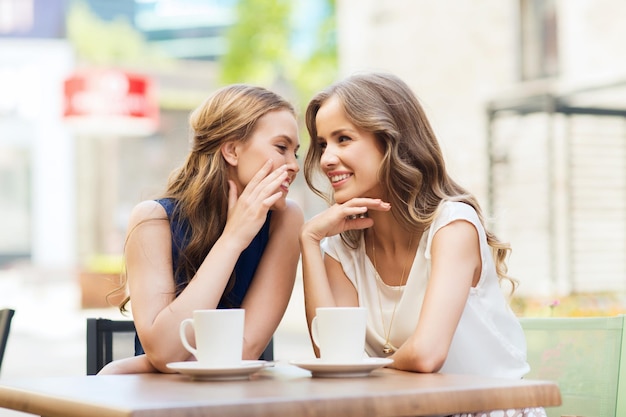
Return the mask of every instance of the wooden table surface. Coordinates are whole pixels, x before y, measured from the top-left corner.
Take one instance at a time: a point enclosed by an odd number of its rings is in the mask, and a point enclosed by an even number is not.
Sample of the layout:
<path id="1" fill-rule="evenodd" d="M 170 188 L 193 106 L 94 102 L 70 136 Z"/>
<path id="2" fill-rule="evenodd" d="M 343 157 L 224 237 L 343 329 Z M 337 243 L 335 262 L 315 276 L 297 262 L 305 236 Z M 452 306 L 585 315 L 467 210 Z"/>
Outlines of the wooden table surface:
<path id="1" fill-rule="evenodd" d="M 274 367 L 261 370 L 245 380 L 231 381 L 193 381 L 188 376 L 176 374 L 155 374 L 27 378 L 0 380 L 0 407 L 7 408 L 48 417 L 111 417 L 134 416 L 150 417 L 217 416 L 252 416 L 256 417 L 299 416 L 349 417 L 354 416 L 421 416 L 498 409 L 561 405 L 559 386 L 551 382 L 527 380 L 508 380 L 462 375 L 420 374 L 384 369 L 375 370 L 369 377 L 351 378 L 312 378 L 309 372 L 290 365 L 279 364 Z"/>

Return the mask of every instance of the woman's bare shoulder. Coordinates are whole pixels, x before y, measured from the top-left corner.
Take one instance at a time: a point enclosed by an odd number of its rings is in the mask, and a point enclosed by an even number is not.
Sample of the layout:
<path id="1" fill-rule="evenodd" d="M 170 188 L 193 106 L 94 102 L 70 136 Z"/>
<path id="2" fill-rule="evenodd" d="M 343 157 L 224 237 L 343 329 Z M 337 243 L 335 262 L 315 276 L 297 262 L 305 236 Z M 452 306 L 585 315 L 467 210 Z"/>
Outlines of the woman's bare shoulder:
<path id="1" fill-rule="evenodd" d="M 302 208 L 293 200 L 287 199 L 286 202 L 286 206 L 284 210 L 277 210 L 272 214 L 273 224 L 278 226 L 280 225 L 289 229 L 298 231 L 304 220 L 304 216 Z"/>
<path id="2" fill-rule="evenodd" d="M 130 216 L 129 224 L 137 224 L 147 220 L 167 219 L 167 215 L 165 209 L 161 204 L 154 200 L 146 200 L 137 204 L 132 210 Z"/>

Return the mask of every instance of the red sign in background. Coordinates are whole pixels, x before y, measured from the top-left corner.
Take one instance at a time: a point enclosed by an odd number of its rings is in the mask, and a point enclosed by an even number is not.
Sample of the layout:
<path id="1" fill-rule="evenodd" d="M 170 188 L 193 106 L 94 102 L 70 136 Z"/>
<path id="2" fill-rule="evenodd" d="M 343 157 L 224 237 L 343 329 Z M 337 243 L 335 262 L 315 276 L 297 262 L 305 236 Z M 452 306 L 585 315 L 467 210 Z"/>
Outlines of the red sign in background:
<path id="1" fill-rule="evenodd" d="M 87 119 L 118 120 L 122 119 L 142 121 L 154 126 L 158 125 L 159 110 L 154 83 L 150 78 L 144 75 L 134 74 L 116 70 L 95 70 L 75 74 L 67 79 L 64 84 L 65 105 L 64 110 L 64 118 L 69 119 Z"/>

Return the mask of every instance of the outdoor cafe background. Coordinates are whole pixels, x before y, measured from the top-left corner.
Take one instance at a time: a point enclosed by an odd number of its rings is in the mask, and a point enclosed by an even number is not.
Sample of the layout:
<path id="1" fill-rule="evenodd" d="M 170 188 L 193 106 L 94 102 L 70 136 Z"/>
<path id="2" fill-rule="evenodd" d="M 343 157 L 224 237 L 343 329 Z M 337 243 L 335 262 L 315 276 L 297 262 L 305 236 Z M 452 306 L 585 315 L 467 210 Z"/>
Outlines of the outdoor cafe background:
<path id="1" fill-rule="evenodd" d="M 128 212 L 137 201 L 153 196 L 187 151 L 187 113 L 223 82 L 259 82 L 282 92 L 303 108 L 313 92 L 335 79 L 359 70 L 380 69 L 397 73 L 415 89 L 435 126 L 453 175 L 480 197 L 497 234 L 514 244 L 509 273 L 521 281 L 515 305 L 520 314 L 609 314 L 622 311 L 626 280 L 626 93 L 626 27 L 621 23 L 626 15 L 626 4 L 618 0 L 486 0 L 479 5 L 448 0 L 379 2 L 374 0 L 280 1 L 0 0 L 0 278 L 78 284 L 81 272 L 118 272 Z M 308 218 L 324 205 L 306 189 L 301 177 L 289 194 L 302 205 Z M 76 76 L 86 81 L 87 90 L 64 90 Z M 91 307 L 74 293 L 66 302 L 79 309 Z M 147 87 L 142 93 L 130 91 L 135 79 Z M 12 294 L 0 293 L 1 305 L 11 305 Z M 68 111 L 68 104 L 91 105 Z M 21 327 L 18 311 L 14 331 Z"/>

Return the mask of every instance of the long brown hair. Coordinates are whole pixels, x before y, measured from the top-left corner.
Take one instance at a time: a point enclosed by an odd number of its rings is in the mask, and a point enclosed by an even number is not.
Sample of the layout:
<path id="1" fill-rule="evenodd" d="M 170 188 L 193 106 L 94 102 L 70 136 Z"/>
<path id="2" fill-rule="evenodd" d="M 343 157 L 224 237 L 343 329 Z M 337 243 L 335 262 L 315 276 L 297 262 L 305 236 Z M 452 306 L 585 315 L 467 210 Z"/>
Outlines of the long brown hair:
<path id="1" fill-rule="evenodd" d="M 321 106 L 331 97 L 338 97 L 350 122 L 359 128 L 373 133 L 384 149 L 384 155 L 378 174 L 379 180 L 388 194 L 388 198 L 393 208 L 392 213 L 397 221 L 406 228 L 426 228 L 433 222 L 442 201 L 458 201 L 471 205 L 476 211 L 481 222 L 485 226 L 483 214 L 476 198 L 452 179 L 447 172 L 442 152 L 432 128 L 418 99 L 406 83 L 392 74 L 380 73 L 365 73 L 351 76 L 330 86 L 313 97 L 306 109 L 306 125 L 311 141 L 304 163 L 304 177 L 311 190 L 331 204 L 335 203 L 332 191 L 326 192 L 314 183 L 321 171 L 320 161 L 323 150 L 317 143 L 316 115 Z M 502 242 L 485 227 L 488 243 L 493 252 L 498 276 L 509 280 L 515 289 L 516 281 L 507 276 L 506 259 L 511 249 L 509 244 Z M 350 247 L 357 247 L 363 231 L 347 231 L 341 236 Z"/>
<path id="2" fill-rule="evenodd" d="M 226 223 L 228 211 L 228 185 L 227 164 L 220 151 L 223 144 L 232 141 L 245 142 L 250 138 L 259 119 L 271 111 L 288 110 L 295 116 L 295 109 L 289 102 L 277 94 L 261 87 L 242 84 L 234 84 L 219 89 L 206 99 L 207 100 L 190 114 L 189 121 L 192 133 L 190 152 L 182 166 L 172 172 L 162 198 L 172 198 L 175 202 L 174 212 L 176 217 L 187 220 L 189 227 L 186 234 L 187 245 L 180 249 L 177 270 L 173 273 L 178 277 L 183 277 L 183 282 L 178 283 L 176 295 L 182 290 L 194 276 L 198 268 L 223 231 Z M 233 287 L 234 271 L 229 286 Z M 129 301 L 127 297 L 120 309 Z"/>

